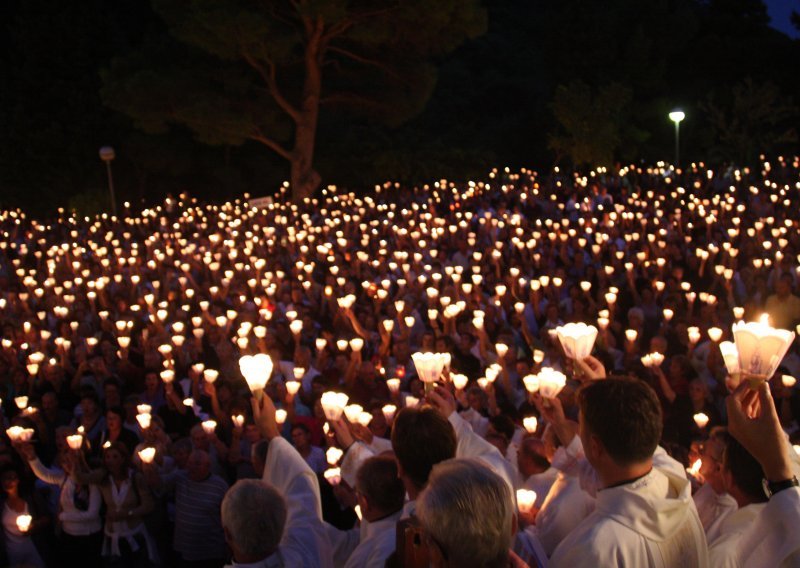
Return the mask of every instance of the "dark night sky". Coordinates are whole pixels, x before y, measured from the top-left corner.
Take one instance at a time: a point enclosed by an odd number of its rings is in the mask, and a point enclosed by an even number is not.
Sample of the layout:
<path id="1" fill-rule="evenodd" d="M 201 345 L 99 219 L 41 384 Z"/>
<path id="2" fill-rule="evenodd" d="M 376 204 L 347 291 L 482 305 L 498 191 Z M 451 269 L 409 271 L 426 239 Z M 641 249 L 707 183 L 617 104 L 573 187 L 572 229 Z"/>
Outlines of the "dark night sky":
<path id="1" fill-rule="evenodd" d="M 790 17 L 792 10 L 800 11 L 800 2 L 797 0 L 764 0 L 772 20 L 772 26 L 777 29 L 785 33 L 791 37 L 796 38 L 800 37 L 800 33 L 793 27 L 790 21 Z"/>

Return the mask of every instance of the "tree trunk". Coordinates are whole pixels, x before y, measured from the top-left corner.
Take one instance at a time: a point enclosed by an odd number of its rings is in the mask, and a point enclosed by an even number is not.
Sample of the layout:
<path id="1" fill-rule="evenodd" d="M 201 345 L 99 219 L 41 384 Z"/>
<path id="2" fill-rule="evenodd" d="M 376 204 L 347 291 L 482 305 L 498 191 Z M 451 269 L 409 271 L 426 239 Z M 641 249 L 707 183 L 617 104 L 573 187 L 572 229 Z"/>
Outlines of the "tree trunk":
<path id="1" fill-rule="evenodd" d="M 321 176 L 313 169 L 314 143 L 315 139 L 316 117 L 313 126 L 302 124 L 297 124 L 295 135 L 295 142 L 291 162 L 291 180 L 292 198 L 295 203 L 301 202 L 304 198 L 309 197 L 314 193 L 321 183 Z"/>
<path id="2" fill-rule="evenodd" d="M 316 133 L 318 121 L 322 73 L 321 39 L 324 25 L 320 19 L 313 24 L 313 30 L 306 46 L 305 59 L 305 77 L 300 108 L 300 115 L 295 126 L 295 141 L 291 159 L 291 177 L 292 197 L 294 202 L 299 202 L 313 194 L 321 183 L 321 176 L 313 169 L 313 163 Z"/>

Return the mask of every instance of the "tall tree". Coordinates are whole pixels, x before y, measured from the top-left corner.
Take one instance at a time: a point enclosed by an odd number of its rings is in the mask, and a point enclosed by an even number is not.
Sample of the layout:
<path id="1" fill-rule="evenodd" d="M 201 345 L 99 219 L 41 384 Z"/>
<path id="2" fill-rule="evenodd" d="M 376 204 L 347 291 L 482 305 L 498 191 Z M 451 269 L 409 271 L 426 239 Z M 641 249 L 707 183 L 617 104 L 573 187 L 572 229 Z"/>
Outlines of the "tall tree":
<path id="1" fill-rule="evenodd" d="M 295 200 L 311 195 L 321 181 L 313 165 L 320 109 L 329 105 L 348 112 L 355 111 L 395 125 L 421 111 L 435 84 L 434 58 L 446 54 L 467 39 L 482 34 L 486 27 L 486 14 L 479 0 L 279 0 L 264 2 L 249 0 L 153 0 L 153 6 L 166 23 L 171 36 L 150 39 L 136 54 L 115 62 L 105 75 L 104 99 L 109 106 L 130 115 L 138 125 L 151 132 L 165 131 L 171 123 L 188 126 L 205 143 L 237 145 L 254 140 L 289 161 L 291 184 Z"/>

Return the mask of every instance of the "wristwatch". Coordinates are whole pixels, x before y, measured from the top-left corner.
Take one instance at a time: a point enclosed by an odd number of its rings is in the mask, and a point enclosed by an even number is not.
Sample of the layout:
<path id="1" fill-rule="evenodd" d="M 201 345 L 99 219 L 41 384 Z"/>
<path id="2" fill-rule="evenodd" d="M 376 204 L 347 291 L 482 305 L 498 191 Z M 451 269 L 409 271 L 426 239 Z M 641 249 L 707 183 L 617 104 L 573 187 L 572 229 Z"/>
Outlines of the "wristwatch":
<path id="1" fill-rule="evenodd" d="M 780 481 L 772 482 L 765 479 L 762 480 L 762 486 L 767 497 L 770 498 L 779 492 L 792 487 L 799 487 L 800 483 L 797 477 L 793 476 L 792 478 Z"/>

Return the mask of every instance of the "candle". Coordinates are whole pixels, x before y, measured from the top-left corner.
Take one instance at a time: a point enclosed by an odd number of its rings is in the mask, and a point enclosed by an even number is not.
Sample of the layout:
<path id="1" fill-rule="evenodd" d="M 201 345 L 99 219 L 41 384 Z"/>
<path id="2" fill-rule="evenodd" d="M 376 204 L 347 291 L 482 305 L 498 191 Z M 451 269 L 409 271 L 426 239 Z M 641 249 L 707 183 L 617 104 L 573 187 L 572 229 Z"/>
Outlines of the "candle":
<path id="1" fill-rule="evenodd" d="M 796 383 L 796 379 L 792 376 L 783 374 L 781 378 L 783 386 L 790 388 L 794 387 Z"/>
<path id="2" fill-rule="evenodd" d="M 291 322 L 289 326 L 292 333 L 296 336 L 300 335 L 300 332 L 301 334 L 303 328 L 303 324 L 302 320 L 298 320 L 296 319 Z"/>
<path id="3" fill-rule="evenodd" d="M 152 409 L 151 405 L 147 404 L 140 404 L 138 405 L 137 406 L 137 414 L 150 414 Z"/>
<path id="4" fill-rule="evenodd" d="M 273 367 L 272 359 L 267 355 L 262 353 L 255 355 L 246 355 L 240 358 L 239 362 L 240 370 L 253 394 L 258 401 L 263 395 L 263 391 L 270 378 Z"/>
<path id="5" fill-rule="evenodd" d="M 438 381 L 443 370 L 446 360 L 444 354 L 436 353 L 423 353 L 417 352 L 412 355 L 412 359 L 417 370 L 418 375 L 420 379 L 425 385 L 426 390 L 430 390 L 435 382 Z"/>
<path id="6" fill-rule="evenodd" d="M 385 418 L 388 423 L 392 422 L 397 410 L 396 406 L 392 404 L 387 404 L 382 407 L 382 411 Z"/>
<path id="7" fill-rule="evenodd" d="M 532 394 L 538 392 L 540 387 L 540 380 L 538 376 L 534 374 L 530 374 L 523 377 L 523 383 L 527 391 Z"/>
<path id="8" fill-rule="evenodd" d="M 330 446 L 326 451 L 326 459 L 328 464 L 335 466 L 344 454 L 343 450 L 334 446 Z"/>
<path id="9" fill-rule="evenodd" d="M 631 343 L 635 342 L 638 336 L 638 331 L 633 329 L 627 329 L 625 332 L 626 339 Z"/>
<path id="10" fill-rule="evenodd" d="M 348 421 L 352 423 L 356 423 L 359 414 L 363 411 L 363 406 L 356 404 L 349 404 L 344 409 L 344 413 Z"/>
<path id="11" fill-rule="evenodd" d="M 296 395 L 300 388 L 301 384 L 298 380 L 290 380 L 285 383 L 286 389 L 289 394 L 293 396 Z"/>
<path id="12" fill-rule="evenodd" d="M 275 413 L 275 418 L 276 422 L 279 426 L 284 424 L 288 416 L 288 412 L 284 409 L 277 409 Z"/>
<path id="13" fill-rule="evenodd" d="M 517 492 L 517 500 L 519 511 L 522 513 L 530 513 L 535 505 L 537 495 L 534 490 L 520 489 Z"/>
<path id="14" fill-rule="evenodd" d="M 460 390 L 464 389 L 468 382 L 468 377 L 465 375 L 456 373 L 451 376 L 451 379 L 456 389 Z"/>
<path id="15" fill-rule="evenodd" d="M 349 341 L 350 348 L 355 352 L 360 352 L 364 345 L 364 341 L 361 337 L 356 337 Z"/>
<path id="16" fill-rule="evenodd" d="M 523 425 L 526 431 L 532 434 L 536 432 L 538 427 L 538 420 L 536 416 L 532 416 L 523 418 Z"/>
<path id="17" fill-rule="evenodd" d="M 143 464 L 150 464 L 153 462 L 156 452 L 156 447 L 147 447 L 138 451 L 138 455 Z"/>
<path id="18" fill-rule="evenodd" d="M 598 333 L 598 329 L 592 325 L 588 325 L 582 323 L 569 323 L 562 326 L 556 327 L 556 333 L 563 349 L 567 357 L 571 359 L 578 359 L 582 360 L 590 355 Z"/>
<path id="19" fill-rule="evenodd" d="M 695 476 L 699 473 L 700 470 L 702 465 L 702 461 L 701 459 L 697 459 L 691 466 L 691 467 L 686 469 L 686 470 L 690 475 Z"/>
<path id="20" fill-rule="evenodd" d="M 137 414 L 136 419 L 141 429 L 146 429 L 150 427 L 151 422 L 151 418 L 152 418 L 150 413 Z"/>
<path id="21" fill-rule="evenodd" d="M 357 421 L 360 425 L 364 427 L 368 427 L 368 426 L 371 421 L 373 417 L 371 413 L 363 411 L 357 416 Z"/>
<path id="22" fill-rule="evenodd" d="M 217 370 L 211 369 L 204 369 L 203 372 L 203 377 L 206 383 L 213 384 L 217 380 L 219 373 Z"/>
<path id="23" fill-rule="evenodd" d="M 795 338 L 795 333 L 786 330 L 773 328 L 768 323 L 768 317 L 765 313 L 759 322 L 738 322 L 733 325 L 734 340 L 739 356 L 739 368 L 752 381 L 756 382 L 766 380 L 772 376 Z"/>
<path id="24" fill-rule="evenodd" d="M 79 450 L 83 443 L 83 436 L 80 434 L 75 434 L 73 435 L 68 435 L 66 438 L 69 448 L 73 450 Z"/>
<path id="25" fill-rule="evenodd" d="M 702 413 L 697 413 L 693 415 L 693 419 L 699 428 L 705 428 L 709 421 L 709 417 L 705 414 L 701 412 Z"/>
<path id="26" fill-rule="evenodd" d="M 21 533 L 25 533 L 28 531 L 32 522 L 32 517 L 28 514 L 23 514 L 16 517 L 16 524 Z"/>
<path id="27" fill-rule="evenodd" d="M 28 397 L 26 396 L 19 396 L 14 398 L 15 403 L 17 407 L 21 410 L 27 407 L 28 405 Z"/>
<path id="28" fill-rule="evenodd" d="M 321 403 L 326 419 L 330 421 L 335 421 L 340 419 L 343 413 L 349 397 L 343 393 L 329 391 L 322 394 Z"/>
<path id="29" fill-rule="evenodd" d="M 411 408 L 415 407 L 419 404 L 420 400 L 418 398 L 411 395 L 406 395 L 405 400 L 405 407 L 407 408 Z"/>
<path id="30" fill-rule="evenodd" d="M 160 376 L 163 381 L 168 384 L 173 382 L 175 377 L 175 371 L 170 369 L 165 369 L 160 372 Z"/>
<path id="31" fill-rule="evenodd" d="M 662 313 L 663 313 L 664 320 L 668 322 L 672 319 L 674 315 L 674 311 L 672 309 L 666 308 L 664 308 Z"/>
<path id="32" fill-rule="evenodd" d="M 689 341 L 692 345 L 696 344 L 700 339 L 701 335 L 698 327 L 692 326 L 687 328 L 687 332 Z"/>
<path id="33" fill-rule="evenodd" d="M 388 387 L 391 393 L 398 393 L 400 388 L 401 382 L 399 378 L 391 378 L 386 381 Z"/>
<path id="34" fill-rule="evenodd" d="M 341 473 L 340 468 L 336 467 L 337 468 L 330 468 L 325 471 L 323 475 L 330 485 L 336 486 L 340 483 L 341 479 Z"/>
<path id="35" fill-rule="evenodd" d="M 710 327 L 708 331 L 709 338 L 715 343 L 719 342 L 722 337 L 723 330 L 717 327 Z"/>
<path id="36" fill-rule="evenodd" d="M 213 434 L 216 428 L 217 424 L 215 420 L 206 420 L 201 423 L 203 429 L 205 433 L 209 435 Z"/>
<path id="37" fill-rule="evenodd" d="M 238 415 L 234 415 L 231 417 L 234 427 L 238 429 L 243 427 L 245 420 L 244 416 L 240 414 Z"/>
<path id="38" fill-rule="evenodd" d="M 562 373 L 551 368 L 545 366 L 538 375 L 539 381 L 539 391 L 542 397 L 546 399 L 554 399 L 566 385 L 566 376 Z"/>

